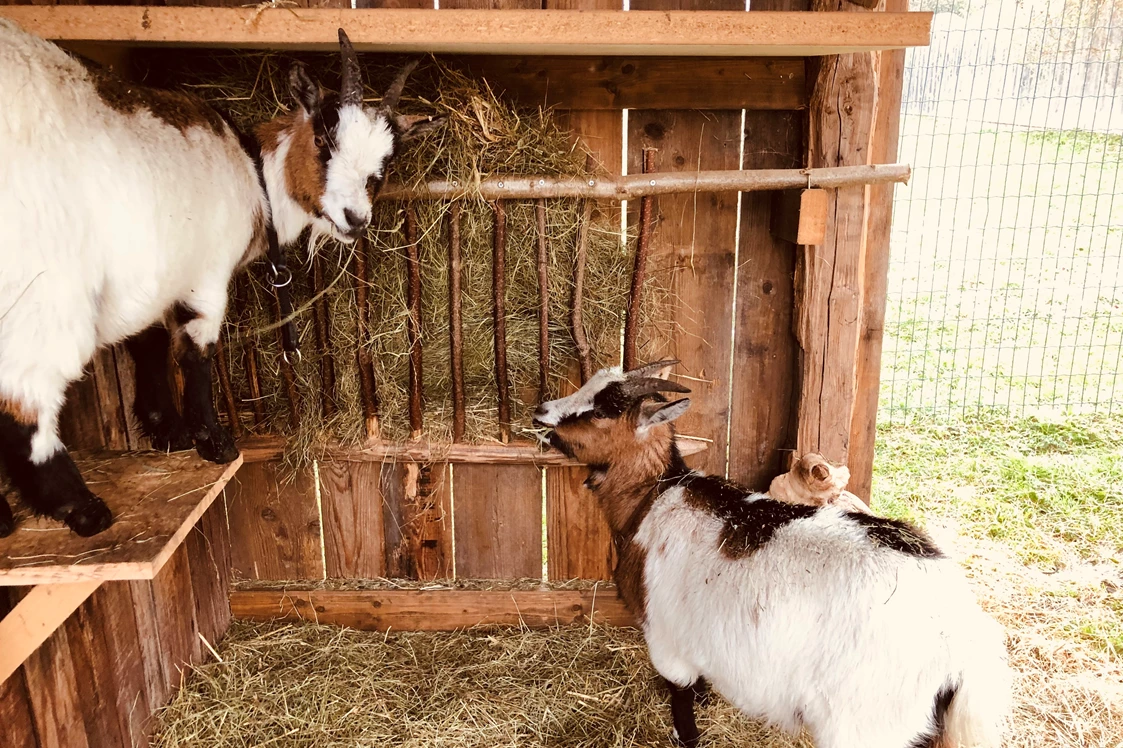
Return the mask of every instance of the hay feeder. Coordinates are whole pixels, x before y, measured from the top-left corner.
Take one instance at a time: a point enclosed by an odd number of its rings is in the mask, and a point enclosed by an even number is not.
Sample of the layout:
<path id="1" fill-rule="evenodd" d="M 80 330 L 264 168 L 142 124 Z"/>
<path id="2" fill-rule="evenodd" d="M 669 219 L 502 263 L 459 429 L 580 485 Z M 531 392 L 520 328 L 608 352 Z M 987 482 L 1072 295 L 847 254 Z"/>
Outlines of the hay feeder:
<path id="1" fill-rule="evenodd" d="M 411 150 L 380 197 L 369 235 L 351 250 L 329 244 L 307 247 L 294 281 L 303 360 L 290 365 L 279 356 L 276 307 L 256 268 L 238 281 L 216 365 L 220 409 L 241 440 L 242 458 L 232 467 L 201 466 L 192 456 L 148 454 L 132 417 L 131 362 L 124 349 L 102 351 L 70 396 L 62 430 L 70 448 L 93 450 L 83 466 L 108 482 L 100 493 L 125 517 L 112 536 L 79 541 L 28 521 L 0 548 L 0 718 L 6 746 L 148 745 L 158 709 L 174 696 L 190 666 L 215 658 L 227 628 L 281 621 L 308 621 L 382 631 L 444 631 L 494 625 L 530 628 L 631 622 L 611 587 L 612 539 L 583 483 L 584 467 L 537 444 L 527 416 L 537 400 L 571 391 L 602 365 L 676 356 L 696 406 L 683 423 L 683 448 L 695 465 L 762 489 L 784 469 L 791 450 L 850 464 L 852 492 L 868 499 L 893 184 L 907 181 L 909 168 L 895 163 L 903 48 L 927 44 L 931 13 L 811 11 L 805 3 L 774 2 L 764 14 L 731 0 L 695 13 L 673 0 L 648 0 L 626 13 L 591 0 L 564 4 L 583 13 L 518 9 L 516 1 L 353 10 L 329 0 L 326 7 L 0 6 L 0 16 L 139 79 L 193 90 L 246 120 L 269 116 L 283 101 L 274 84 L 292 55 L 328 66 L 339 26 L 346 28 L 375 84 L 400 54 L 429 54 L 406 102 L 417 115 L 445 114 L 450 124 Z M 602 643 L 631 653 L 635 638 L 608 632 Z M 854 10 L 844 1 L 814 4 L 814 10 Z"/>

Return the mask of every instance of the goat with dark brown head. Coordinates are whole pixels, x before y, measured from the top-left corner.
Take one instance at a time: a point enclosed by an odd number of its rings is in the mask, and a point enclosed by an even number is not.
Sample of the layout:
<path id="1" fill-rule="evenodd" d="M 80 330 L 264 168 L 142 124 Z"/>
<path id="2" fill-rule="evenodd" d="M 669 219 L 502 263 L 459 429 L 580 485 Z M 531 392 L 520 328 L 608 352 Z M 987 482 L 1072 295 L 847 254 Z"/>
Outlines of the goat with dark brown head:
<path id="1" fill-rule="evenodd" d="M 696 691 L 704 681 L 742 710 L 793 732 L 806 725 L 820 748 L 998 748 L 1011 688 L 1002 630 L 978 608 L 960 568 L 921 531 L 906 523 L 831 506 L 818 507 L 780 502 L 721 479 L 688 470 L 676 447 L 673 421 L 687 410 L 690 400 L 667 401 L 666 394 L 688 391 L 665 379 L 673 362 L 660 362 L 634 371 L 602 370 L 574 395 L 540 405 L 534 420 L 552 429 L 551 443 L 590 466 L 589 482 L 613 530 L 618 558 L 615 576 L 621 597 L 641 623 L 653 664 L 670 686 L 676 741 L 690 747 L 699 741 L 693 710 Z"/>

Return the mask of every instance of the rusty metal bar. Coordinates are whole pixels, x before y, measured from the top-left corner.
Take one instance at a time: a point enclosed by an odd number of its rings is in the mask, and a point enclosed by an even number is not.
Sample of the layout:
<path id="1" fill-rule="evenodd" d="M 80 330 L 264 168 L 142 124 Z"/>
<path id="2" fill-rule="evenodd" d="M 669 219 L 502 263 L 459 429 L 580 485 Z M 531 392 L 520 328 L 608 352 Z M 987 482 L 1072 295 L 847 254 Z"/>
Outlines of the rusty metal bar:
<path id="1" fill-rule="evenodd" d="M 453 424 L 453 442 L 463 442 L 465 435 L 465 390 L 464 383 L 463 350 L 462 295 L 461 287 L 462 275 L 460 233 L 460 203 L 455 201 L 450 204 L 448 216 L 449 238 L 448 252 L 449 274 L 449 292 L 450 362 L 452 386 Z"/>
<path id="2" fill-rule="evenodd" d="M 581 383 L 587 382 L 592 375 L 592 365 L 590 349 L 584 329 L 583 316 L 583 301 L 585 272 L 587 259 L 588 232 L 590 227 L 593 205 L 593 201 L 587 198 L 584 203 L 581 221 L 579 226 L 575 261 L 574 282 L 571 317 L 572 333 L 579 360 Z"/>
<path id="3" fill-rule="evenodd" d="M 231 431 L 236 438 L 242 436 L 243 430 L 239 417 L 230 377 L 226 351 L 222 334 L 216 342 L 215 359 L 222 396 L 230 424 Z"/>

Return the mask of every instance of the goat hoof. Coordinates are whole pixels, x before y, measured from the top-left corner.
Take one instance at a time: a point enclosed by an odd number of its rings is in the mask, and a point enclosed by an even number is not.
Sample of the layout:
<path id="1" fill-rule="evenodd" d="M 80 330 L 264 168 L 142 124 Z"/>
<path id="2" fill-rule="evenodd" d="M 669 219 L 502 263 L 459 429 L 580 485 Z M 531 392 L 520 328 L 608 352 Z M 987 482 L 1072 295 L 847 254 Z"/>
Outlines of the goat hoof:
<path id="1" fill-rule="evenodd" d="M 175 452 L 189 450 L 194 446 L 194 441 L 189 432 L 185 429 L 180 429 L 150 436 L 153 450 L 164 452 Z"/>
<path id="2" fill-rule="evenodd" d="M 672 733 L 672 745 L 676 746 L 676 748 L 697 748 L 700 744 L 700 734 L 696 732 L 692 735 L 684 737 L 679 735 L 677 730 Z"/>
<path id="3" fill-rule="evenodd" d="M 237 458 L 239 451 L 231 434 L 225 428 L 219 427 L 213 431 L 208 432 L 205 438 L 196 438 L 195 445 L 200 457 L 208 461 L 220 464 L 226 464 Z"/>
<path id="4" fill-rule="evenodd" d="M 98 497 L 90 494 L 86 499 L 72 509 L 65 517 L 63 521 L 78 535 L 84 537 L 90 537 L 106 530 L 113 524 L 112 514 L 107 505 Z"/>

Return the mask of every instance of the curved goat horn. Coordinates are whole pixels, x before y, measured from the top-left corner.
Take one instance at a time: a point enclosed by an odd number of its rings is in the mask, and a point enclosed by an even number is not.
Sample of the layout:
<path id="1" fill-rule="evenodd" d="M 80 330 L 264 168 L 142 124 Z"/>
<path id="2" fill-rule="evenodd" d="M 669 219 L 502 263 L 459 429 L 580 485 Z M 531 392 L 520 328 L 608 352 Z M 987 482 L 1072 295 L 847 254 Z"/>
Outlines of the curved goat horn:
<path id="1" fill-rule="evenodd" d="M 347 105 L 362 106 L 363 88 L 360 68 L 355 51 L 345 31 L 341 27 L 338 31 L 342 66 L 342 76 L 341 105 Z"/>
<path id="2" fill-rule="evenodd" d="M 654 377 L 644 377 L 640 378 L 628 379 L 620 383 L 621 391 L 625 396 L 633 399 L 657 393 L 664 392 L 689 393 L 690 389 L 678 383 Z"/>
<path id="3" fill-rule="evenodd" d="M 662 370 L 667 369 L 676 365 L 681 362 L 674 359 L 667 359 L 642 365 L 625 373 L 630 378 L 639 378 L 652 377 Z"/>
<path id="4" fill-rule="evenodd" d="M 392 113 L 396 111 L 402 93 L 406 82 L 409 76 L 417 66 L 420 60 L 415 59 L 406 64 L 399 72 L 395 79 L 386 90 L 381 103 L 382 108 L 387 112 Z"/>

